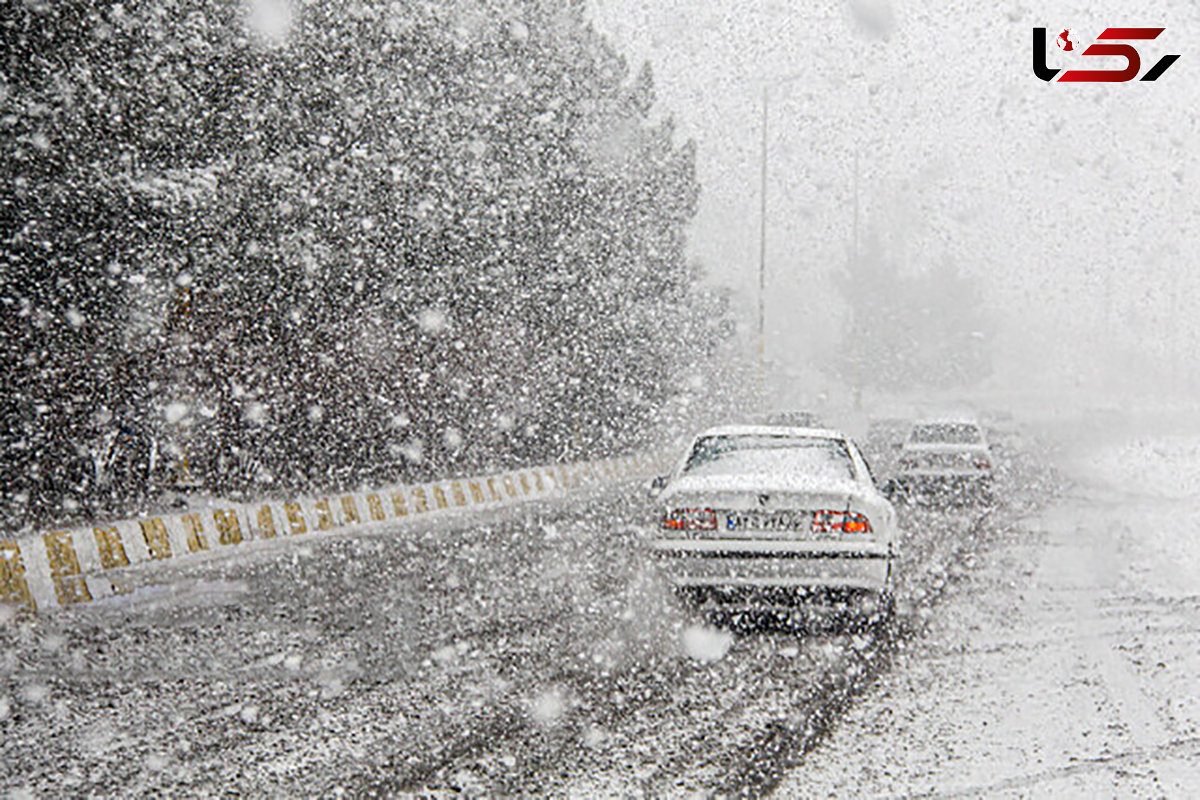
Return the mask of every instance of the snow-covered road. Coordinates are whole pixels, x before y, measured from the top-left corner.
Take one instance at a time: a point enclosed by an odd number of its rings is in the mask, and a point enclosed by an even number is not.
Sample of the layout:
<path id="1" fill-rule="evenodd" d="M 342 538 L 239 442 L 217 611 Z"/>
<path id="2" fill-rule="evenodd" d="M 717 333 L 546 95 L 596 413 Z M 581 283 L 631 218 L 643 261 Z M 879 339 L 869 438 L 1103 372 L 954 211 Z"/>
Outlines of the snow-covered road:
<path id="1" fill-rule="evenodd" d="M 0 667 L 0 755 L 6 786 L 39 794 L 215 794 L 232 789 L 254 795 L 385 795 L 409 791 L 627 796 L 702 793 L 758 794 L 771 790 L 789 765 L 822 742 L 821 733 L 912 648 L 923 627 L 940 614 L 938 601 L 1047 489 L 1037 466 L 1017 453 L 1007 479 L 1007 505 L 992 515 L 976 509 L 904 510 L 900 625 L 896 635 L 774 630 L 731 633 L 706 629 L 676 605 L 640 556 L 631 526 L 646 519 L 648 504 L 634 484 L 403 531 L 351 534 L 142 573 L 134 594 L 0 626 L 4 657 Z"/>
<path id="2" fill-rule="evenodd" d="M 1062 450 L 1062 469 L 1074 483 L 1056 503 L 1014 529 L 981 559 L 980 566 L 936 615 L 924 640 L 908 651 L 838 726 L 836 732 L 779 786 L 780 797 L 902 796 L 961 797 L 1200 797 L 1200 490 L 1200 438 L 1151 432 L 1104 438 Z"/>

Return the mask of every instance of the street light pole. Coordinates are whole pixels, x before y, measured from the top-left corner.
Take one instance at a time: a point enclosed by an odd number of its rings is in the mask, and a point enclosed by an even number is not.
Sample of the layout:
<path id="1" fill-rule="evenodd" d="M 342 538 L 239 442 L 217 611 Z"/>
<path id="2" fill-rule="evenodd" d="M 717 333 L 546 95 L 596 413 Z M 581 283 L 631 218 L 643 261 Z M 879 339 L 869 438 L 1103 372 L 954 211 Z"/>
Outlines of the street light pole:
<path id="1" fill-rule="evenodd" d="M 859 147 L 856 141 L 854 157 L 853 192 L 853 258 L 857 269 L 859 256 Z M 860 352 L 854 363 L 854 378 L 853 401 L 854 410 L 858 412 L 862 410 L 863 358 L 865 354 Z"/>
<path id="2" fill-rule="evenodd" d="M 760 163 L 760 218 L 758 316 L 758 364 L 760 380 L 765 376 L 765 297 L 766 275 L 767 225 L 767 185 L 769 170 L 768 160 L 769 144 L 769 92 L 771 86 L 779 87 L 810 75 L 808 73 L 799 72 L 768 80 L 764 83 L 762 91 Z M 857 163 L 858 151 L 856 146 L 855 155 L 855 206 L 854 237 L 856 249 L 858 238 L 858 210 L 857 191 L 858 167 Z"/>
<path id="3" fill-rule="evenodd" d="M 859 253 L 859 164 L 860 149 L 856 142 L 854 157 L 853 192 L 853 256 L 857 260 Z"/>
<path id="4" fill-rule="evenodd" d="M 764 84 L 762 98 L 760 181 L 760 225 L 758 315 L 758 365 L 761 379 L 765 371 L 765 302 L 767 215 L 768 140 L 768 87 Z"/>
<path id="5" fill-rule="evenodd" d="M 794 73 L 764 83 L 762 91 L 760 171 L 760 227 L 759 260 L 758 321 L 758 364 L 760 381 L 765 377 L 765 297 L 766 274 L 767 224 L 767 196 L 769 133 L 769 93 L 771 85 L 783 85 L 803 77 L 805 73 Z"/>

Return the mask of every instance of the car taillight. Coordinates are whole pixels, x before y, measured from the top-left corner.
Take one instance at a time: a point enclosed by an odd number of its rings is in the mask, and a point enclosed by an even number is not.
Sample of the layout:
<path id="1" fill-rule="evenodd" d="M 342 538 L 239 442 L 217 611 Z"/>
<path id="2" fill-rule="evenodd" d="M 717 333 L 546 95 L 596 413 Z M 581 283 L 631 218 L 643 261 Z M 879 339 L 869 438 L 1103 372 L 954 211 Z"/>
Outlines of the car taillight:
<path id="1" fill-rule="evenodd" d="M 865 515 L 856 512 L 824 510 L 813 511 L 812 525 L 811 529 L 813 533 L 869 533 L 873 530 L 868 519 Z"/>
<path id="2" fill-rule="evenodd" d="M 705 508 L 701 509 L 693 508 L 689 509 L 673 509 L 665 513 L 662 520 L 662 528 L 669 530 L 715 530 L 717 526 L 716 515 L 712 509 Z"/>
<path id="3" fill-rule="evenodd" d="M 842 528 L 843 533 L 872 533 L 872 528 L 868 519 L 866 516 L 858 513 L 848 513 L 845 516 Z"/>

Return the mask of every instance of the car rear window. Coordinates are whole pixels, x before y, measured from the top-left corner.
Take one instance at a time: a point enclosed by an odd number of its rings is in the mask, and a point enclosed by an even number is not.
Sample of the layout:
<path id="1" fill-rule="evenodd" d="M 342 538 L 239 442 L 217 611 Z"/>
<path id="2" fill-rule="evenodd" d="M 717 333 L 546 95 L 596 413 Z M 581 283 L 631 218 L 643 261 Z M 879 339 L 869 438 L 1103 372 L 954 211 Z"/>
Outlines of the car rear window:
<path id="1" fill-rule="evenodd" d="M 788 474 L 835 480 L 843 480 L 854 476 L 852 461 L 844 441 L 826 438 L 760 435 L 705 436 L 697 440 L 683 470 L 687 475 L 758 474 Z"/>
<path id="2" fill-rule="evenodd" d="M 910 441 L 917 444 L 978 444 L 982 442 L 982 435 L 978 426 L 971 423 L 932 423 L 914 426 L 910 437 Z"/>

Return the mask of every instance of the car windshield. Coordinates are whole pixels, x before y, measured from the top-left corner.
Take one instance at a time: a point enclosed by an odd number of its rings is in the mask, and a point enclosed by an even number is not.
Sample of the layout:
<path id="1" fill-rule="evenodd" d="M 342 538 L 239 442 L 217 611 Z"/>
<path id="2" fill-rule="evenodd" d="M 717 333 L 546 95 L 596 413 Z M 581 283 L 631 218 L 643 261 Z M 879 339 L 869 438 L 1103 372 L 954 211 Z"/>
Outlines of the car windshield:
<path id="1" fill-rule="evenodd" d="M 769 474 L 783 474 L 831 480 L 843 480 L 854 476 L 851 458 L 844 442 L 827 438 L 760 435 L 720 435 L 702 437 L 696 443 L 683 470 L 686 475 Z"/>
<path id="2" fill-rule="evenodd" d="M 949 422 L 918 425 L 914 427 L 909 441 L 916 444 L 978 444 L 982 442 L 982 436 L 978 426 L 970 423 L 956 423 Z"/>

